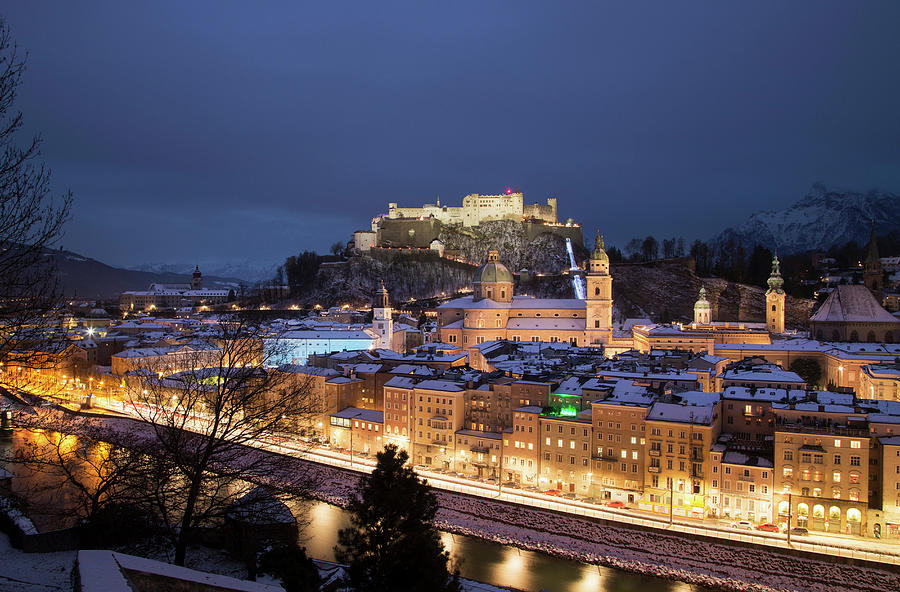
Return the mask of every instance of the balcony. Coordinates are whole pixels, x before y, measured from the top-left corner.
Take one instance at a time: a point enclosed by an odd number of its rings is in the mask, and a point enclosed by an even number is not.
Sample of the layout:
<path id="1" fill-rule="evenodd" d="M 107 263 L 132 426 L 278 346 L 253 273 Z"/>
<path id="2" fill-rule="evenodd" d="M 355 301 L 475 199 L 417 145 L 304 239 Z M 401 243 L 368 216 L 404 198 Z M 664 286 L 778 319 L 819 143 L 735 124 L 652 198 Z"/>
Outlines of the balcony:
<path id="1" fill-rule="evenodd" d="M 805 423 L 796 423 L 777 421 L 775 428 L 776 431 L 810 434 L 822 434 L 847 437 L 853 437 L 866 438 L 871 435 L 865 422 L 855 422 L 854 427 L 841 424 L 832 424 L 807 422 Z"/>
<path id="2" fill-rule="evenodd" d="M 659 457 L 661 454 L 661 450 L 657 449 L 650 449 L 648 453 L 650 456 L 655 457 Z"/>
<path id="3" fill-rule="evenodd" d="M 699 470 L 691 470 L 690 474 L 692 478 L 702 479 L 703 477 L 703 472 Z"/>
<path id="4" fill-rule="evenodd" d="M 473 445 L 470 447 L 470 451 L 474 453 L 481 453 L 486 454 L 490 451 L 489 447 L 482 445 Z"/>
<path id="5" fill-rule="evenodd" d="M 656 466 L 652 466 L 648 467 L 649 472 L 654 473 L 660 473 L 661 469 L 660 467 Z"/>
<path id="6" fill-rule="evenodd" d="M 608 456 L 604 454 L 598 454 L 594 453 L 591 457 L 594 461 L 616 462 L 619 460 L 614 456 Z"/>

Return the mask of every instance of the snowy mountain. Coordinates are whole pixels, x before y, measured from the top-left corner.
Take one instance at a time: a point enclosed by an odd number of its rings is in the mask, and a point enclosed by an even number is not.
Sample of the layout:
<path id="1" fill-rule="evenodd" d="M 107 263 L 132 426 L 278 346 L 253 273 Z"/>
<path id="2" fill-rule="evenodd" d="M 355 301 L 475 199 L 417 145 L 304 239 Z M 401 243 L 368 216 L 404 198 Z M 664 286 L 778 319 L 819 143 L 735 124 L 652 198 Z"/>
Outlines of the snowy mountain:
<path id="1" fill-rule="evenodd" d="M 88 298 L 107 299 L 117 297 L 121 292 L 129 290 L 145 290 L 152 283 L 190 283 L 193 266 L 186 272 L 182 273 L 167 271 L 146 271 L 117 268 L 70 251 L 47 251 L 64 295 Z M 233 289 L 238 290 L 243 279 L 233 277 L 208 274 L 203 270 L 203 287 L 215 289 Z"/>
<path id="2" fill-rule="evenodd" d="M 232 278 L 239 278 L 249 283 L 268 280 L 274 277 L 277 264 L 267 264 L 248 259 L 235 261 L 207 260 L 192 262 L 184 262 L 172 263 L 168 262 L 146 263 L 129 267 L 129 269 L 160 274 L 171 274 L 190 275 L 197 265 L 204 275 Z"/>
<path id="3" fill-rule="evenodd" d="M 805 197 L 784 210 L 756 212 L 746 221 L 738 226 L 726 229 L 710 240 L 710 244 L 719 247 L 733 239 L 750 251 L 755 245 L 760 244 L 769 248 L 777 247 L 779 252 L 792 253 L 814 250 L 824 251 L 831 247 L 853 241 L 862 246 L 868 241 L 871 228 L 871 219 L 875 219 L 877 234 L 881 235 L 900 230 L 900 195 L 872 190 L 865 193 L 831 191 L 821 184 L 814 184 Z"/>

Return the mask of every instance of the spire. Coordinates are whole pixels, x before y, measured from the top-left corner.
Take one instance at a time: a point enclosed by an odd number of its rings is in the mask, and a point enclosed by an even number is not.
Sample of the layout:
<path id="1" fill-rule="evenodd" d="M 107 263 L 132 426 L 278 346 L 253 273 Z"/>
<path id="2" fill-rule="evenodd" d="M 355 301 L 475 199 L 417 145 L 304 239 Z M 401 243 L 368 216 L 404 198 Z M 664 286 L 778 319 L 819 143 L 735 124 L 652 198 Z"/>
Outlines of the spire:
<path id="1" fill-rule="evenodd" d="M 767 282 L 769 288 L 767 292 L 771 292 L 782 293 L 784 280 L 783 279 L 780 272 L 780 262 L 777 256 L 777 250 L 772 262 L 772 270 Z"/>
<path id="2" fill-rule="evenodd" d="M 867 254 L 866 263 L 872 263 L 876 261 L 880 261 L 877 245 L 877 242 L 875 230 L 875 219 L 872 217 L 871 224 L 871 230 Z"/>
<path id="3" fill-rule="evenodd" d="M 597 232 L 594 249 L 591 256 L 591 259 L 607 259 L 608 257 L 605 251 L 605 244 L 603 235 L 599 233 L 601 232 L 597 228 Z"/>

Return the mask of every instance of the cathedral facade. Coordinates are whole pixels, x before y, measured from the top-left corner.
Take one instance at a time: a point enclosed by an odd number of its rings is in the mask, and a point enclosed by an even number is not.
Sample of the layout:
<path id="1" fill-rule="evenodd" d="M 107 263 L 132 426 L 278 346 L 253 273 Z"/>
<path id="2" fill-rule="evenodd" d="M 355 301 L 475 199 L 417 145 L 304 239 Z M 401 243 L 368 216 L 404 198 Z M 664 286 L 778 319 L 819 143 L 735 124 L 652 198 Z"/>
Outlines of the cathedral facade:
<path id="1" fill-rule="evenodd" d="M 609 259 L 604 249 L 602 237 L 598 236 L 586 275 L 587 299 L 545 299 L 514 295 L 514 276 L 499 260 L 498 251 L 491 251 L 487 261 L 475 274 L 473 295 L 454 299 L 437 307 L 440 341 L 466 348 L 492 340 L 564 342 L 579 346 L 609 346 L 612 341 L 612 278 L 609 272 Z"/>

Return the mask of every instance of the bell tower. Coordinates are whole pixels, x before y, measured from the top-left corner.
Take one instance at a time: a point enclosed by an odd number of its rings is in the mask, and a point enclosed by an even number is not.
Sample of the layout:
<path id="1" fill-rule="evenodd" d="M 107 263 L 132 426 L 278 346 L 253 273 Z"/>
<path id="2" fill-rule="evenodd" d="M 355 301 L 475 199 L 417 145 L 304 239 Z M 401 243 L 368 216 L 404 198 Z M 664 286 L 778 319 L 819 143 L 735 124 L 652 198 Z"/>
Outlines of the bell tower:
<path id="1" fill-rule="evenodd" d="M 375 347 L 383 349 L 391 349 L 393 329 L 392 310 L 389 303 L 388 293 L 382 280 L 381 286 L 375 296 L 373 310 L 373 328 L 377 335 Z"/>
<path id="2" fill-rule="evenodd" d="M 785 316 L 785 301 L 786 297 L 783 288 L 783 279 L 780 272 L 780 263 L 776 253 L 772 262 L 772 270 L 770 276 L 767 281 L 768 288 L 766 292 L 766 323 L 768 331 L 773 334 L 779 334 L 784 333 L 785 324 L 784 320 Z"/>
<path id="3" fill-rule="evenodd" d="M 195 269 L 192 275 L 191 284 L 191 290 L 202 290 L 202 275 L 199 269 L 199 266 L 195 266 Z"/>
<path id="4" fill-rule="evenodd" d="M 880 258 L 877 246 L 875 231 L 875 222 L 873 217 L 871 231 L 864 268 L 863 277 L 864 283 L 879 303 L 882 304 L 883 298 L 883 272 Z"/>
<path id="5" fill-rule="evenodd" d="M 586 275 L 586 338 L 588 346 L 607 343 L 611 340 L 612 326 L 612 306 L 613 302 L 611 292 L 612 278 L 609 273 L 609 259 L 604 247 L 604 241 L 598 230 L 594 248 L 589 260 L 589 266 Z"/>
<path id="6" fill-rule="evenodd" d="M 694 323 L 700 325 L 708 325 L 711 321 L 711 305 L 706 296 L 705 288 L 701 286 L 698 299 L 694 306 Z"/>

